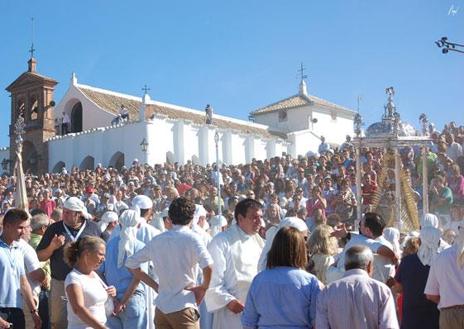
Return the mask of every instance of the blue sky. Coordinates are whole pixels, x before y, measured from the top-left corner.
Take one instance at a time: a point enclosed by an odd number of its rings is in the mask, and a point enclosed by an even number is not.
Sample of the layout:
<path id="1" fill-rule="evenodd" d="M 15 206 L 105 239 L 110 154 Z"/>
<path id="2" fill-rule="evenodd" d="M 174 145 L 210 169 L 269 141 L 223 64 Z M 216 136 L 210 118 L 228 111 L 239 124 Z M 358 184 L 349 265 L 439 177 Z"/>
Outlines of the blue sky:
<path id="1" fill-rule="evenodd" d="M 210 102 L 218 113 L 246 119 L 250 111 L 296 93 L 298 86 L 297 70 L 302 61 L 307 68 L 309 93 L 356 110 L 357 96 L 362 96 L 361 113 L 368 124 L 380 119 L 386 99 L 384 89 L 393 85 L 396 90 L 395 102 L 403 119 L 417 126 L 420 113 L 425 112 L 438 127 L 451 120 L 463 125 L 462 114 L 464 99 L 464 54 L 450 53 L 444 56 L 433 42 L 446 35 L 452 41 L 464 43 L 464 0 L 391 0 L 387 1 L 347 0 L 261 0 L 223 1 L 89 0 L 48 0 L 44 1 L 0 0 L 0 7 L 0 100 L 0 146 L 8 145 L 8 126 L 10 118 L 10 98 L 4 88 L 26 70 L 31 40 L 31 17 L 35 18 L 35 43 L 38 71 L 59 81 L 54 98 L 58 103 L 68 87 L 72 72 L 76 72 L 79 82 L 98 87 L 140 96 L 144 84 L 149 85 L 151 99 L 201 109 Z M 457 13 L 449 14 L 450 7 L 456 9 Z"/>

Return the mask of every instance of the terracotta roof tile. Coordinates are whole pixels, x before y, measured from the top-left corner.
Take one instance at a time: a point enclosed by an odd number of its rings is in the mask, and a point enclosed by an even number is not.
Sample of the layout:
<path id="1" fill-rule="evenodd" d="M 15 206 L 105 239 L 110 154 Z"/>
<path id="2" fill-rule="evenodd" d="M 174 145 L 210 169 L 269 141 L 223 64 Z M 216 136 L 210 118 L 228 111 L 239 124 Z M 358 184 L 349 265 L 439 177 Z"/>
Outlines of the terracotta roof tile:
<path id="1" fill-rule="evenodd" d="M 124 105 L 128 109 L 130 119 L 138 119 L 139 111 L 142 103 L 133 99 L 102 92 L 89 88 L 78 86 L 79 89 L 91 100 L 101 108 L 114 114 L 118 114 L 121 105 Z M 197 110 L 198 114 L 190 111 L 185 111 L 177 108 L 155 104 L 149 104 L 145 111 L 145 117 L 149 118 L 156 114 L 164 115 L 170 119 L 182 119 L 191 121 L 195 124 L 201 125 L 205 123 L 205 114 Z M 239 131 L 245 134 L 255 134 L 267 138 L 277 137 L 285 139 L 287 138 L 286 134 L 275 132 L 271 132 L 266 129 L 251 126 L 213 117 L 214 126 L 224 129 L 230 129 Z"/>
<path id="2" fill-rule="evenodd" d="M 315 96 L 309 95 L 308 96 L 297 94 L 274 103 L 264 107 L 258 109 L 252 112 L 253 115 L 258 114 L 267 113 L 277 111 L 283 109 L 287 109 L 304 106 L 306 105 L 315 104 L 340 110 L 354 112 L 349 109 L 328 101 Z"/>

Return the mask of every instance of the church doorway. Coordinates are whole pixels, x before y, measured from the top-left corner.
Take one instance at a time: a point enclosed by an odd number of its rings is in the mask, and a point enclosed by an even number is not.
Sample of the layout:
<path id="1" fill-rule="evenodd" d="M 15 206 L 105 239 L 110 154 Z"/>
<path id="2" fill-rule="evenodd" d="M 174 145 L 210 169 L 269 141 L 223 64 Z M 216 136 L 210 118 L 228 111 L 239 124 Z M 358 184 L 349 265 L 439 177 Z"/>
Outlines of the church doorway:
<path id="1" fill-rule="evenodd" d="M 29 141 L 25 141 L 23 144 L 22 159 L 23 170 L 25 174 L 37 174 L 38 168 L 38 163 L 41 159 L 41 155 L 40 157 L 34 145 L 34 144 Z"/>
<path id="2" fill-rule="evenodd" d="M 175 160 L 174 162 L 174 153 L 170 151 L 169 150 L 166 154 L 166 162 L 169 164 L 174 164 Z"/>
<path id="3" fill-rule="evenodd" d="M 125 161 L 124 157 L 124 153 L 117 151 L 111 158 L 109 164 L 109 166 L 114 168 L 118 170 L 122 170 L 121 169 L 124 165 L 124 161 Z"/>
<path id="4" fill-rule="evenodd" d="M 81 132 L 83 129 L 83 111 L 81 102 L 77 102 L 73 107 L 71 111 L 71 131 L 72 133 Z"/>
<path id="5" fill-rule="evenodd" d="M 84 158 L 80 165 L 80 170 L 93 170 L 94 168 L 94 161 L 95 163 L 94 157 L 90 156 L 88 156 Z"/>
<path id="6" fill-rule="evenodd" d="M 63 169 L 64 167 L 65 169 L 65 163 L 63 161 L 59 161 L 53 168 L 52 172 L 55 173 L 61 173 Z"/>

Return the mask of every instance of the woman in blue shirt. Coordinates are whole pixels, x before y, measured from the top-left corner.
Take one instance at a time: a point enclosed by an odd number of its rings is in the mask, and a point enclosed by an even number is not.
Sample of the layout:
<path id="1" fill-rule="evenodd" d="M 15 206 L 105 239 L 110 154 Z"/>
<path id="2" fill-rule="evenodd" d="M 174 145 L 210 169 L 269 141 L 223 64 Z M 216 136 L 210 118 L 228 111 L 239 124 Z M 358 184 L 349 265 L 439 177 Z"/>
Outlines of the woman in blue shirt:
<path id="1" fill-rule="evenodd" d="M 303 233 L 292 227 L 282 227 L 275 237 L 267 259 L 267 269 L 257 275 L 254 279 L 249 290 L 242 318 L 242 324 L 244 329 L 258 328 L 262 329 L 267 328 L 313 328 L 316 310 L 316 298 L 321 289 L 318 281 L 314 275 L 307 273 L 304 269 L 307 264 L 307 251 Z"/>

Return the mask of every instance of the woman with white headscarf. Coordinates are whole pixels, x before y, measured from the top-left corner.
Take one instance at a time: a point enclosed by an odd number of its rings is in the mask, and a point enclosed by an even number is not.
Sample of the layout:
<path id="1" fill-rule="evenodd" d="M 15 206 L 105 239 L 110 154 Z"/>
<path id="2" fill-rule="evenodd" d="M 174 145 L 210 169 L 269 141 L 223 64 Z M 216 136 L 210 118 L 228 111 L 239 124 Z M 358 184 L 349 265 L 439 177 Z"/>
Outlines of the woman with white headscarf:
<path id="1" fill-rule="evenodd" d="M 209 229 L 209 225 L 206 219 L 207 213 L 206 209 L 201 205 L 196 204 L 195 206 L 195 210 L 191 226 L 191 230 L 200 235 L 206 246 L 208 245 L 212 238 L 210 234 L 207 232 Z"/>
<path id="2" fill-rule="evenodd" d="M 217 216 L 213 216 L 210 221 L 211 226 L 210 235 L 214 238 L 218 233 L 222 232 L 227 229 L 228 224 L 227 220 L 224 216 L 220 215 L 215 215 Z"/>
<path id="3" fill-rule="evenodd" d="M 136 238 L 137 232 L 137 226 L 139 222 L 139 214 L 137 210 L 125 210 L 119 218 L 120 234 L 107 243 L 107 252 L 105 261 L 101 268 L 108 284 L 117 287 L 117 295 L 114 301 L 114 316 L 109 316 L 107 324 L 109 328 L 136 329 L 145 329 L 147 325 L 147 317 L 145 291 L 144 287 L 125 266 L 126 259 L 145 246 L 145 244 Z"/>
<path id="4" fill-rule="evenodd" d="M 401 258 L 400 238 L 400 233 L 398 229 L 393 227 L 387 227 L 389 228 L 385 228 L 383 232 L 383 236 L 387 241 L 391 243 L 393 250 L 393 251 L 397 257 L 397 258 Z"/>
<path id="5" fill-rule="evenodd" d="M 438 253 L 441 232 L 436 228 L 430 226 L 421 228 L 420 235 L 420 246 L 418 252 L 407 256 L 403 258 L 400 264 L 395 277 L 396 282 L 395 286 L 395 290 L 403 293 L 403 301 L 401 329 L 412 329 L 419 328 L 430 329 L 439 327 L 439 311 L 434 303 L 425 298 L 424 291 L 430 269 L 430 265 Z"/>
<path id="6" fill-rule="evenodd" d="M 440 223 L 439 219 L 436 215 L 431 213 L 426 213 L 421 219 L 420 223 L 421 229 L 427 227 L 433 227 L 440 230 Z M 449 247 L 448 243 L 442 239 L 440 239 L 440 243 L 438 248 L 438 252 L 440 252 L 444 250 Z"/>
<path id="7" fill-rule="evenodd" d="M 301 232 L 307 237 L 308 229 L 304 221 L 297 217 L 288 217 L 281 221 L 275 230 L 274 229 L 270 235 L 266 237 L 266 241 L 259 260 L 258 265 L 258 271 L 262 271 L 266 268 L 267 260 L 267 255 L 270 249 L 275 236 L 279 230 L 283 227 L 292 227 L 297 229 Z"/>
<path id="8" fill-rule="evenodd" d="M 434 214 L 430 213 L 427 213 L 421 218 L 420 223 L 421 228 L 430 227 L 439 228 L 439 221 L 438 217 Z"/>
<path id="9" fill-rule="evenodd" d="M 102 216 L 99 222 L 97 223 L 102 233 L 101 236 L 106 243 L 110 238 L 112 232 L 115 227 L 117 226 L 118 222 L 118 216 L 116 212 L 112 211 L 106 211 Z"/>

